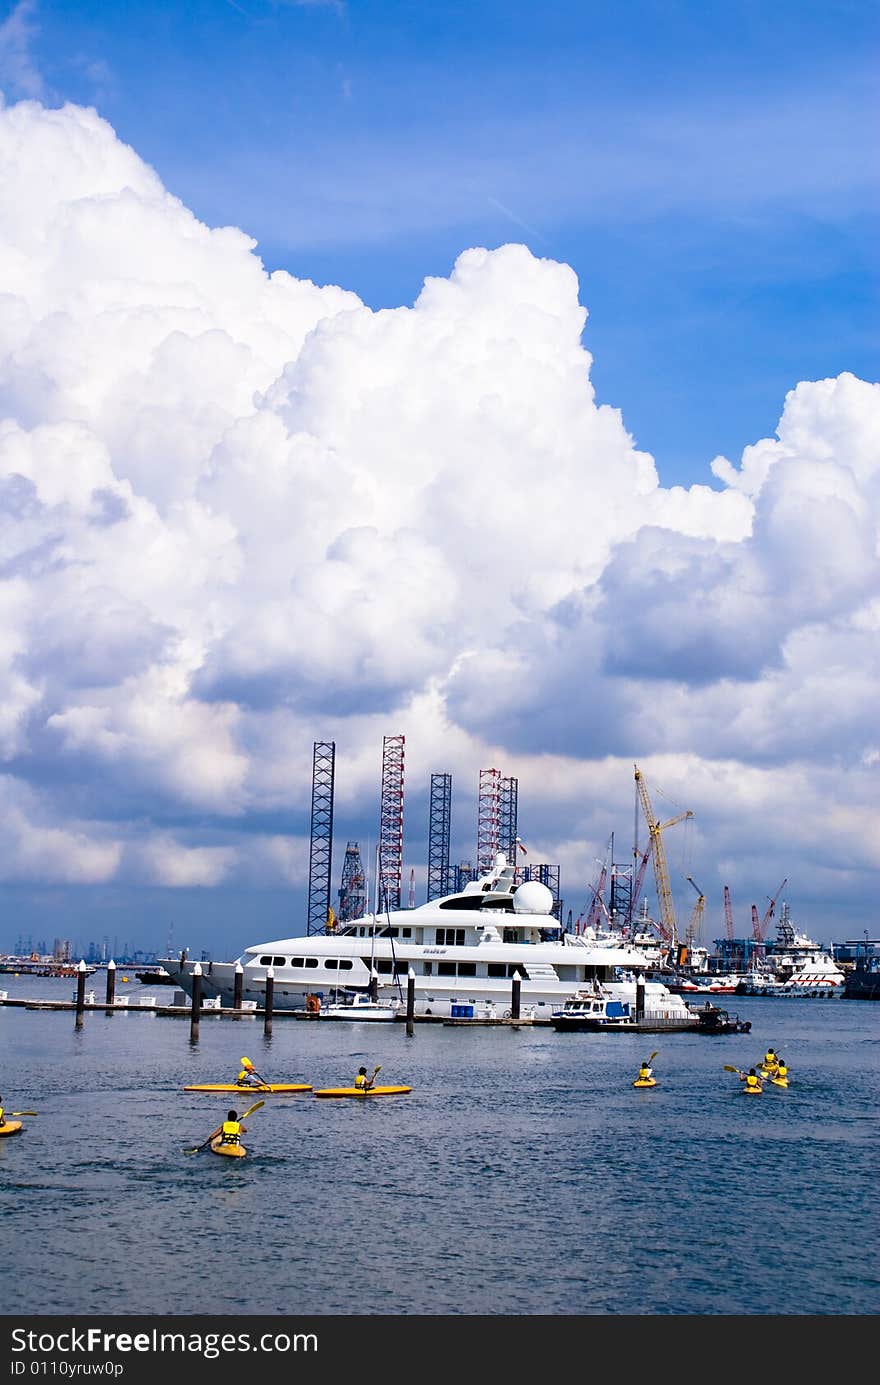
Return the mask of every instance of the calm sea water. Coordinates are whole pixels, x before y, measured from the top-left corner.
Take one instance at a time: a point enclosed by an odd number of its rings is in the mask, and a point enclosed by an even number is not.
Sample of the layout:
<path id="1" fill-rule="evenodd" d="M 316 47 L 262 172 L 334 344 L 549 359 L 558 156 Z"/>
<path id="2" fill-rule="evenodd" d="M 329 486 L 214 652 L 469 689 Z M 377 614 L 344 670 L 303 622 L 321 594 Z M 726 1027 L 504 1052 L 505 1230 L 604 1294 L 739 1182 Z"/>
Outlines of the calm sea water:
<path id="1" fill-rule="evenodd" d="M 876 1314 L 880 1308 L 876 1179 L 880 1098 L 880 1006 L 865 1002 L 732 999 L 727 1007 L 752 1021 L 752 1034 L 725 1037 L 558 1034 L 550 1028 L 498 1029 L 419 1025 L 410 1039 L 403 1026 L 276 1020 L 269 1038 L 260 1020 L 202 1019 L 199 1041 L 191 1044 L 189 1022 L 145 1013 L 87 1014 L 78 1029 L 72 1012 L 44 1013 L 0 1006 L 3 1103 L 7 1110 L 35 1108 L 22 1135 L 0 1141 L 0 1210 L 7 1253 L 0 1271 L 0 1300 L 5 1314 L 647 1314 Z M 235 1161 L 181 1152 L 204 1138 L 238 1098 L 184 1093 L 185 1083 L 233 1079 L 243 1053 L 268 1077 L 329 1086 L 350 1083 L 359 1065 L 382 1065 L 381 1082 L 412 1084 L 412 1094 L 364 1102 L 273 1096 L 248 1120 L 248 1159 Z M 793 1086 L 748 1099 L 723 1064 L 752 1067 L 769 1044 L 787 1059 Z M 3 976 L 0 985 L 14 995 L 69 999 L 76 982 Z M 656 1048 L 657 1089 L 645 1093 L 630 1087 L 640 1061 Z M 100 973 L 89 984 L 103 996 Z"/>

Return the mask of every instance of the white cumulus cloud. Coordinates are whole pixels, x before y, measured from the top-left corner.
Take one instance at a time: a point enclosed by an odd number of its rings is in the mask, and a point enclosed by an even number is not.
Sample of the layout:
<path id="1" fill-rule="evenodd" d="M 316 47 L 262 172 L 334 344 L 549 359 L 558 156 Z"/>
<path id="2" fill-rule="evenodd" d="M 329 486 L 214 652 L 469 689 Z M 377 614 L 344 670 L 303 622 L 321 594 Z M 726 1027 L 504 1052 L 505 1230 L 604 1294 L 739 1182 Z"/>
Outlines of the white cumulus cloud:
<path id="1" fill-rule="evenodd" d="M 747 448 L 738 464 L 716 457 L 701 486 L 664 488 L 651 455 L 635 447 L 620 411 L 596 401 L 575 273 L 518 245 L 464 250 L 447 278 L 428 278 L 414 305 L 372 312 L 351 292 L 267 271 L 243 230 L 203 226 L 94 110 L 24 101 L 0 110 L 0 746 L 8 779 L 7 818 L 23 850 L 0 855 L 4 878 L 117 880 L 173 886 L 303 882 L 312 740 L 333 737 L 340 746 L 339 798 L 357 821 L 375 821 L 381 734 L 406 731 L 412 784 L 453 765 L 464 776 L 491 762 L 518 776 L 540 850 L 582 878 L 615 820 L 630 822 L 633 756 L 702 805 L 700 849 L 716 871 L 730 859 L 730 789 L 783 824 L 807 877 L 816 843 L 793 824 L 792 802 L 814 795 L 828 804 L 867 801 L 876 771 L 880 387 L 851 376 L 798 384 L 783 402 L 777 435 Z M 870 831 L 857 813 L 828 814 L 851 859 L 850 888 L 863 887 Z M 746 834 L 738 817 L 742 857 L 765 862 L 766 827 Z"/>

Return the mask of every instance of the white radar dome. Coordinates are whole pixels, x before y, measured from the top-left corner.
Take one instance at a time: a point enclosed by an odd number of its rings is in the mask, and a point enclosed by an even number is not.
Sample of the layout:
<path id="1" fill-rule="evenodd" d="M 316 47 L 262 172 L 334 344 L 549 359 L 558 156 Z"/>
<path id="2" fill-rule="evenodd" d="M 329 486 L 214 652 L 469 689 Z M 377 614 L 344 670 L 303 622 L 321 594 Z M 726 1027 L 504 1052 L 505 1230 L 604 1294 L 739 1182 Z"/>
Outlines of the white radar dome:
<path id="1" fill-rule="evenodd" d="M 516 912 L 550 915 L 554 900 L 550 889 L 538 881 L 526 881 L 517 888 L 513 896 L 513 907 Z"/>

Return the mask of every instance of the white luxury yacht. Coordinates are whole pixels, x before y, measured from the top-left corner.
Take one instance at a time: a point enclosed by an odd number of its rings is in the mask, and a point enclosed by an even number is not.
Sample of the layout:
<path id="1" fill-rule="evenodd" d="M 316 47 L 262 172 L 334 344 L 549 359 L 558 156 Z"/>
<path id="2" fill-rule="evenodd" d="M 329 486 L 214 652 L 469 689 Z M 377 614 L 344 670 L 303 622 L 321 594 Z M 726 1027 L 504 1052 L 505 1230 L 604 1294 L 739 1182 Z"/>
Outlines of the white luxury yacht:
<path id="1" fill-rule="evenodd" d="M 537 880 L 516 885 L 514 868 L 499 851 L 491 872 L 466 884 L 461 892 L 438 898 L 416 908 L 369 914 L 323 933 L 285 938 L 248 947 L 237 961 L 199 964 L 185 958 L 161 958 L 161 965 L 190 996 L 194 965 L 201 965 L 203 998 L 220 998 L 222 1007 L 233 1006 L 236 972 L 240 969 L 241 1000 L 264 1007 L 267 974 L 272 970 L 274 1009 L 304 1009 L 307 996 L 329 1001 L 340 991 L 367 991 L 374 979 L 376 999 L 405 999 L 409 969 L 414 972 L 415 1014 L 449 1017 L 504 1017 L 510 1013 L 514 975 L 521 978 L 520 1012 L 523 1017 L 546 1018 L 583 988 L 600 987 L 613 998 L 636 1003 L 636 975 L 643 976 L 650 963 L 644 953 L 626 942 L 615 945 L 566 932 L 552 913 L 552 893 Z M 687 1004 L 658 982 L 646 981 L 644 992 L 645 1017 L 687 1017 Z"/>

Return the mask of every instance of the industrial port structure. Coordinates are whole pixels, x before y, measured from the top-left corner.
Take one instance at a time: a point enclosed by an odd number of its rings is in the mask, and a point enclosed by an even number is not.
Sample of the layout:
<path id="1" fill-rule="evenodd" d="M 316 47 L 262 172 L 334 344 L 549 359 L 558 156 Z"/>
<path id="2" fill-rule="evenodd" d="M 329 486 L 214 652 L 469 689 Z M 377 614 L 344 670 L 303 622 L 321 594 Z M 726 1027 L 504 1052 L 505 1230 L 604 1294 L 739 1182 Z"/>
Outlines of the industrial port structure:
<path id="1" fill-rule="evenodd" d="M 430 774 L 427 834 L 426 900 L 460 890 L 466 882 L 491 869 L 497 852 L 502 850 L 510 863 L 528 852 L 518 837 L 518 780 L 493 767 L 479 770 L 474 861 L 452 862 L 452 774 L 444 771 Z M 313 751 L 307 926 L 308 934 L 323 932 L 361 916 L 370 906 L 365 868 L 358 841 L 347 840 L 335 909 L 331 891 L 333 849 L 336 742 L 314 742 Z M 397 735 L 383 737 L 373 907 L 376 911 L 400 909 L 404 868 L 405 736 Z M 553 897 L 553 914 L 561 919 L 560 866 L 543 863 L 516 866 L 519 880 L 536 879 L 548 887 Z M 409 907 L 415 906 L 415 869 L 410 870 Z"/>

